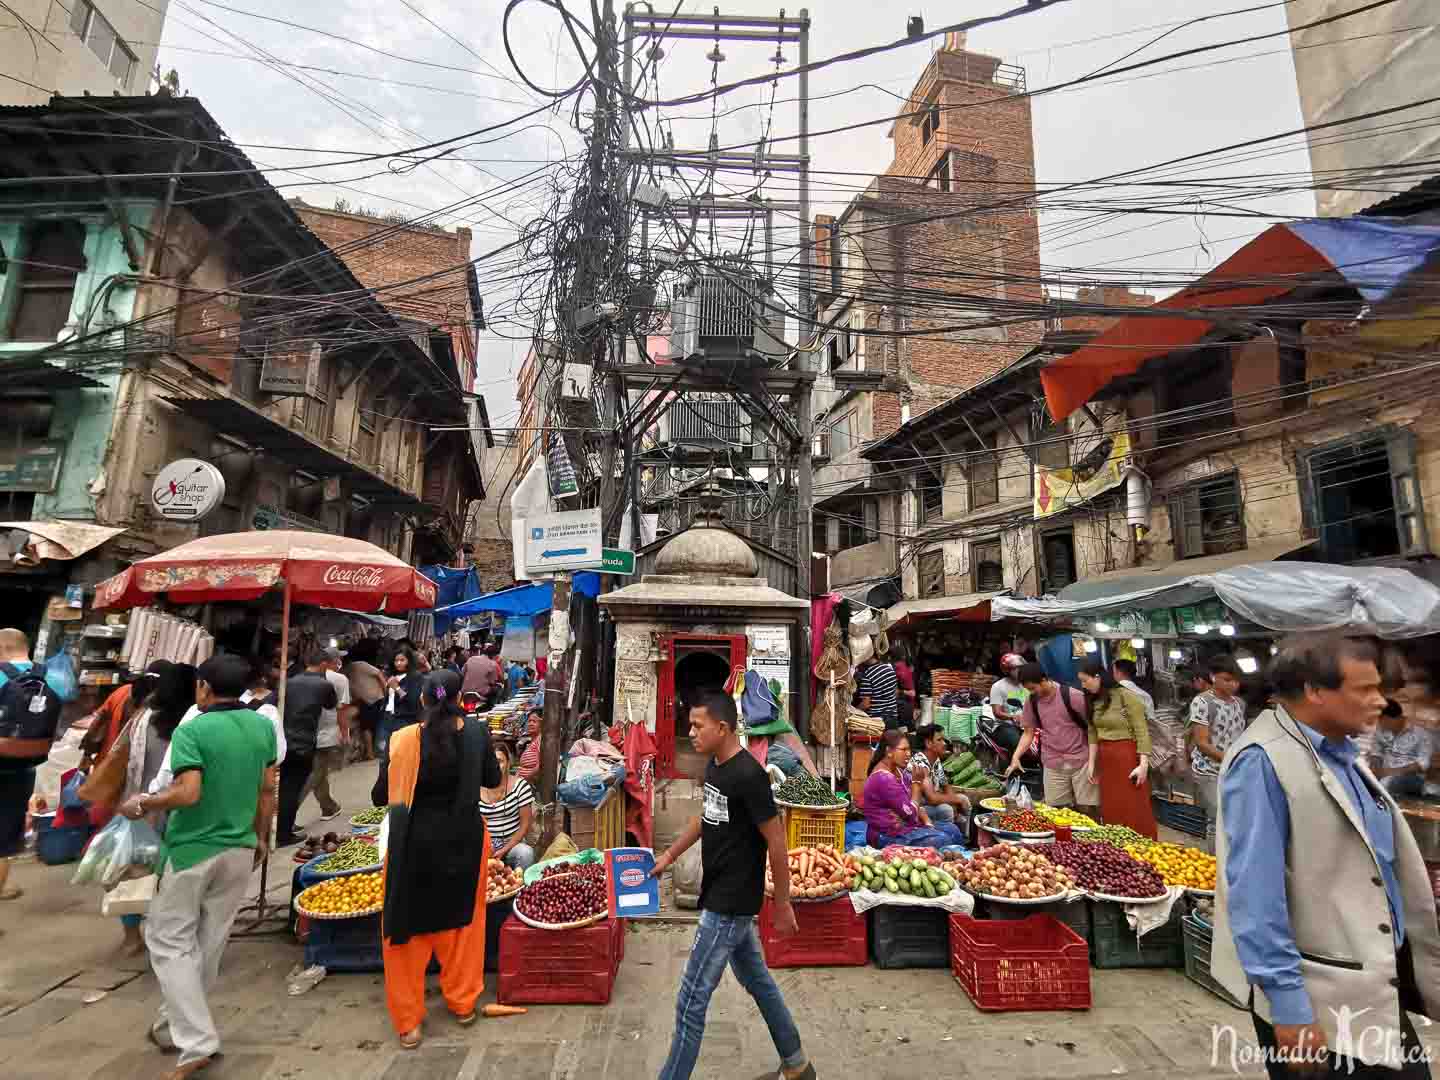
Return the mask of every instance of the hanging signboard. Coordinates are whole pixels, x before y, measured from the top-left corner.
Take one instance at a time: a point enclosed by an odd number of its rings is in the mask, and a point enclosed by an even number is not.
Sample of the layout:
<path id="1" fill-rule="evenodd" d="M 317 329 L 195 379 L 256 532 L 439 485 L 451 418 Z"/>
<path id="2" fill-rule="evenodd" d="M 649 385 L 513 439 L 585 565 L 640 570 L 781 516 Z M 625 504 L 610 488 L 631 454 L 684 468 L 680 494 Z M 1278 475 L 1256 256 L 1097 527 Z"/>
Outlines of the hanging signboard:
<path id="1" fill-rule="evenodd" d="M 1109 452 L 1097 463 L 1092 460 L 1093 452 L 1073 465 L 1058 469 L 1051 469 L 1038 465 L 1034 466 L 1035 478 L 1034 515 L 1038 520 L 1088 502 L 1097 496 L 1122 484 L 1125 478 L 1124 467 L 1130 455 L 1130 437 L 1124 432 L 1106 436 Z"/>
<path id="2" fill-rule="evenodd" d="M 320 367 L 323 351 L 319 342 L 312 342 L 307 349 L 303 347 L 292 351 L 267 351 L 263 361 L 259 388 L 262 392 L 283 396 L 318 396 L 320 381 Z"/>
<path id="3" fill-rule="evenodd" d="M 201 520 L 222 502 L 226 491 L 224 477 L 214 465 L 194 458 L 182 458 L 160 469 L 152 486 L 151 504 L 156 513 L 167 520 L 192 522 Z"/>
<path id="4" fill-rule="evenodd" d="M 39 444 L 33 443 L 7 447 L 0 446 L 0 491 L 46 493 L 55 490 L 65 447 L 65 442 L 47 442 Z"/>
<path id="5" fill-rule="evenodd" d="M 537 515 L 526 519 L 526 571 L 532 574 L 567 570 L 599 568 L 603 563 L 601 510 L 592 509 Z"/>

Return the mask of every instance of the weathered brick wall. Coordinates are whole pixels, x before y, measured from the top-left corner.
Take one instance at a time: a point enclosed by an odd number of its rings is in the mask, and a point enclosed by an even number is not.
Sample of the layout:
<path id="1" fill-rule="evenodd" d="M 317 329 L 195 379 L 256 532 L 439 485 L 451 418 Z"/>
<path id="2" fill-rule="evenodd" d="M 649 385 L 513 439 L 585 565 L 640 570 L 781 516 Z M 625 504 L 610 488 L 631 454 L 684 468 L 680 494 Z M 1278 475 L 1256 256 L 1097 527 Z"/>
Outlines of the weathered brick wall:
<path id="1" fill-rule="evenodd" d="M 883 437 L 898 428 L 904 403 L 915 417 L 1007 366 L 1040 341 L 1044 328 L 1040 320 L 993 326 L 1007 316 L 1023 315 L 1040 302 L 1038 221 L 1033 203 L 1035 176 L 1030 101 L 1016 93 L 998 72 L 1000 60 L 964 50 L 962 42 L 950 42 L 952 47 L 935 54 L 919 79 L 904 112 L 922 110 L 932 102 L 941 105 L 939 127 L 926 139 L 922 116 L 902 116 L 893 127 L 894 160 L 867 195 L 884 210 L 866 208 L 866 260 L 884 278 L 903 283 L 904 295 L 892 314 L 890 325 L 909 334 L 893 340 L 885 353 L 886 367 L 909 380 L 908 394 L 876 393 L 874 437 Z M 947 152 L 950 156 L 950 192 L 923 183 Z M 878 218 L 889 226 L 876 228 Z"/>
<path id="2" fill-rule="evenodd" d="M 418 319 L 449 329 L 466 390 L 473 384 L 475 366 L 474 317 L 464 270 L 471 256 L 471 230 L 461 227 L 451 231 L 420 226 L 398 227 L 373 217 L 313 207 L 296 202 L 295 208 L 305 225 L 337 253 L 362 284 L 375 289 L 396 285 L 379 295 L 380 301 L 395 314 Z M 439 276 L 411 285 L 398 285 L 431 274 Z"/>
<path id="3" fill-rule="evenodd" d="M 1085 286 L 1078 289 L 1075 299 L 1076 303 L 1103 305 L 1107 307 L 1145 307 L 1154 303 L 1156 298 L 1146 293 L 1131 291 L 1127 286 Z M 1117 321 L 1122 316 L 1116 315 L 1097 314 L 1067 316 L 1061 320 L 1061 329 L 1065 331 L 1102 331 Z"/>

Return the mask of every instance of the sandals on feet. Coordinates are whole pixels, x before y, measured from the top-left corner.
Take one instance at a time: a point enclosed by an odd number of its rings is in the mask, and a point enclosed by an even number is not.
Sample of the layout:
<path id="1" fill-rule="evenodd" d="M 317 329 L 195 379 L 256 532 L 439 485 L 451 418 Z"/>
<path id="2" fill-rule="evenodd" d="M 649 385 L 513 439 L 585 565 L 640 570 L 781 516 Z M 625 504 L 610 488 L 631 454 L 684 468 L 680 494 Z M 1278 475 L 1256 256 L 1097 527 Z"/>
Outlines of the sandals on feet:
<path id="1" fill-rule="evenodd" d="M 421 1045 L 423 1038 L 421 1030 L 418 1026 L 415 1030 L 399 1035 L 399 1041 L 402 1048 L 408 1050 L 412 1050 L 417 1048 Z"/>
<path id="2" fill-rule="evenodd" d="M 196 1060 L 175 1068 L 162 1075 L 161 1080 L 187 1080 L 210 1066 L 214 1060 L 213 1056 Z"/>

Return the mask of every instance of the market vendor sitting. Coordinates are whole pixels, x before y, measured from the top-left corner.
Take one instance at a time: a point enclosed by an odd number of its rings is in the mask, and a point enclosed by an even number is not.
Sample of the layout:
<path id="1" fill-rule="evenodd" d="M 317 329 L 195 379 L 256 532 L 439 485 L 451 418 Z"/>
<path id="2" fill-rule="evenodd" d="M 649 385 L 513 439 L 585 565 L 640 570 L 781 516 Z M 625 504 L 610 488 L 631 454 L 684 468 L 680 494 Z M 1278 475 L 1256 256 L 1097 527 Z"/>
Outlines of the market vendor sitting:
<path id="1" fill-rule="evenodd" d="M 912 757 L 908 767 L 913 801 L 922 806 L 933 823 L 954 823 L 958 815 L 968 814 L 971 808 L 970 799 L 951 788 L 943 761 L 947 741 L 939 724 L 929 724 L 920 727 L 917 734 L 921 741 L 922 752 Z"/>
<path id="2" fill-rule="evenodd" d="M 527 740 L 520 758 L 517 775 L 528 782 L 534 782 L 537 778 L 540 770 L 541 728 L 544 713 L 539 709 L 531 709 L 527 715 Z"/>
<path id="3" fill-rule="evenodd" d="M 963 844 L 963 834 L 954 823 L 933 823 L 925 810 L 911 799 L 909 777 L 906 768 L 911 756 L 908 734 L 900 729 L 891 729 L 884 733 L 874 755 L 863 791 L 863 805 L 867 826 L 867 841 L 872 847 L 882 848 L 894 844 L 937 848 Z"/>

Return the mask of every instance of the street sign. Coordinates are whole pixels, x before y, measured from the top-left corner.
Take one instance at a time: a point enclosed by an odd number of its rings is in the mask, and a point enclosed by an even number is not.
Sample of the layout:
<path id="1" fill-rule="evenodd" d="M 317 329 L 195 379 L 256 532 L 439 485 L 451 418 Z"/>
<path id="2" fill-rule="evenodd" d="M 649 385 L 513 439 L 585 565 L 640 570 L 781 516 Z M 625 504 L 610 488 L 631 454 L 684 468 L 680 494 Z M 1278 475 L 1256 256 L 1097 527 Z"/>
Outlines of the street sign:
<path id="1" fill-rule="evenodd" d="M 531 574 L 580 569 L 594 569 L 601 566 L 603 557 L 601 510 L 595 509 L 561 512 L 526 518 L 526 571 Z"/>
<path id="2" fill-rule="evenodd" d="M 635 571 L 635 552 L 628 550 L 604 548 L 599 572 L 618 575 L 633 575 Z"/>

